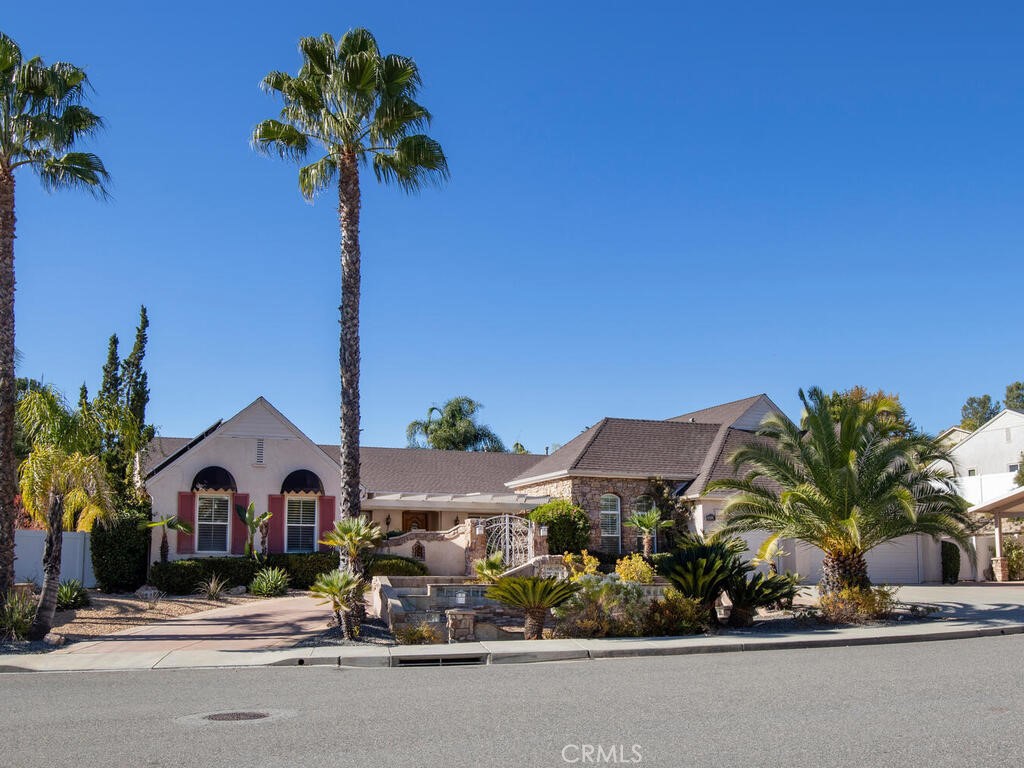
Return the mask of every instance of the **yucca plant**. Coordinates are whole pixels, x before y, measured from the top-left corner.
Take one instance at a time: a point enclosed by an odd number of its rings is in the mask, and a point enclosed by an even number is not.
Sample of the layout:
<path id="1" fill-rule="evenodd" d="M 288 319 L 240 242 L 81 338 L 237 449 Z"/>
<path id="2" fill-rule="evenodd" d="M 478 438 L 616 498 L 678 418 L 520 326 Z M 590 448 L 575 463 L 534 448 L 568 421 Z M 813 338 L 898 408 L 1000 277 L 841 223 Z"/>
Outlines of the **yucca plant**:
<path id="1" fill-rule="evenodd" d="M 211 574 L 207 579 L 200 581 L 195 591 L 195 593 L 212 600 L 218 601 L 223 598 L 230 583 L 216 574 Z"/>
<path id="2" fill-rule="evenodd" d="M 57 592 L 56 604 L 57 610 L 68 610 L 88 606 L 90 603 L 90 598 L 88 593 L 79 579 L 68 579 L 60 582 Z"/>
<path id="3" fill-rule="evenodd" d="M 33 621 L 36 611 L 36 601 L 33 596 L 13 591 L 7 594 L 6 599 L 0 609 L 0 639 L 7 639 L 22 640 L 26 638 Z"/>
<path id="4" fill-rule="evenodd" d="M 524 639 L 542 639 L 546 616 L 552 609 L 561 605 L 570 599 L 578 591 L 578 586 L 572 582 L 551 578 L 529 577 L 503 577 L 489 587 L 485 594 L 487 598 L 500 602 L 505 605 L 525 612 Z"/>
<path id="5" fill-rule="evenodd" d="M 856 402 L 848 398 L 836 402 L 817 387 L 799 394 L 805 409 L 799 427 L 777 413 L 766 417 L 758 431 L 759 438 L 736 451 L 730 459 L 737 472 L 745 469 L 744 476 L 711 482 L 706 491 L 731 491 L 723 512 L 727 534 L 767 530 L 773 538 L 791 538 L 823 549 L 821 590 L 826 593 L 846 588 L 863 589 L 870 586 L 865 555 L 875 547 L 899 537 L 915 534 L 950 537 L 966 551 L 972 551 L 967 503 L 960 497 L 952 475 L 936 467 L 951 460 L 948 450 L 932 437 L 908 429 L 905 421 L 893 415 L 900 412 L 899 403 L 884 396 Z"/>
<path id="6" fill-rule="evenodd" d="M 249 590 L 251 594 L 263 597 L 277 597 L 286 594 L 290 579 L 289 575 L 284 569 L 277 567 L 268 567 L 257 571 L 250 585 Z"/>
<path id="7" fill-rule="evenodd" d="M 363 594 L 368 587 L 365 581 L 349 571 L 332 570 L 318 576 L 310 587 L 310 591 L 322 599 L 321 604 L 329 604 L 344 638 L 348 640 L 355 639 L 359 633 L 359 626 L 353 619 L 353 613 L 363 601 Z"/>
<path id="8" fill-rule="evenodd" d="M 504 563 L 504 557 L 502 552 L 498 551 L 489 556 L 474 563 L 474 570 L 477 576 L 477 582 L 484 584 L 490 584 L 498 581 L 506 569 Z"/>

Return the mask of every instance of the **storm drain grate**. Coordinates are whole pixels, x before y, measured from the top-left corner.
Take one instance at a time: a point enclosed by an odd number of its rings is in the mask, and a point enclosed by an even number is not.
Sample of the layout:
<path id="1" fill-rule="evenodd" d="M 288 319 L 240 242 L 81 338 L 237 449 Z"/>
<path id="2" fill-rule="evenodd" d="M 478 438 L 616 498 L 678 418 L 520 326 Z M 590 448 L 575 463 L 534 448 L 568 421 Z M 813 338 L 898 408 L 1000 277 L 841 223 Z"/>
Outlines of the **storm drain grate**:
<path id="1" fill-rule="evenodd" d="M 204 719 L 212 721 L 224 722 L 249 721 L 263 719 L 269 717 L 269 713 L 252 711 L 236 711 L 234 712 L 225 712 L 206 715 Z"/>
<path id="2" fill-rule="evenodd" d="M 445 656 L 435 657 L 414 657 L 396 658 L 398 667 L 424 667 L 482 665 L 486 664 L 486 656 L 471 656 L 449 657 Z"/>

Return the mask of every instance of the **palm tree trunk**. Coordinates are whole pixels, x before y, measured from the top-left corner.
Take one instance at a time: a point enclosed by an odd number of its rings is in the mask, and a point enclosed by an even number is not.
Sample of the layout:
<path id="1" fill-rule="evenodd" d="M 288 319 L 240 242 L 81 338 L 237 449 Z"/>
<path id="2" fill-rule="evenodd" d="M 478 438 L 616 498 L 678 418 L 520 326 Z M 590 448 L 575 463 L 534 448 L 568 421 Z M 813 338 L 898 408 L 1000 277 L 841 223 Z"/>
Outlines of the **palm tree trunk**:
<path id="1" fill-rule="evenodd" d="M 822 576 L 819 585 L 819 591 L 824 594 L 832 593 L 845 589 L 868 589 L 871 585 L 868 575 L 867 565 L 863 553 L 856 552 L 847 554 L 838 554 L 826 553 L 822 562 Z"/>
<path id="2" fill-rule="evenodd" d="M 652 535 L 650 531 L 644 531 L 642 535 L 643 557 L 646 559 L 650 559 L 652 552 Z"/>
<path id="3" fill-rule="evenodd" d="M 14 257 L 15 222 L 15 179 L 10 168 L 0 167 L 0 607 L 4 604 L 7 594 L 14 584 L 14 542 L 15 500 L 17 490 L 14 445 L 15 405 L 16 400 L 14 300 L 15 286 Z"/>
<path id="4" fill-rule="evenodd" d="M 353 619 L 351 611 L 343 611 L 340 616 L 340 627 L 342 631 L 343 638 L 347 640 L 352 640 L 356 638 L 357 633 L 355 628 L 356 626 Z"/>
<path id="5" fill-rule="evenodd" d="M 169 558 L 169 545 L 166 524 L 162 530 L 161 542 L 159 550 L 161 563 L 167 563 Z"/>
<path id="6" fill-rule="evenodd" d="M 525 611 L 524 634 L 524 639 L 529 640 L 538 640 L 543 638 L 543 629 L 548 609 L 544 608 L 529 609 Z"/>
<path id="7" fill-rule="evenodd" d="M 341 385 L 340 434 L 341 488 L 340 517 L 357 517 L 360 513 L 360 400 L 359 396 L 360 352 L 359 326 L 360 276 L 359 218 L 361 205 L 357 157 L 353 151 L 345 151 L 340 160 L 338 185 L 339 203 L 338 210 L 341 233 L 341 288 L 339 357 Z"/>
<path id="8" fill-rule="evenodd" d="M 56 609 L 58 587 L 60 583 L 62 548 L 64 499 L 60 496 L 54 496 L 51 501 L 47 519 L 47 531 L 42 559 L 44 575 L 40 598 L 35 617 L 28 633 L 29 640 L 39 640 L 44 638 L 51 630 Z"/>

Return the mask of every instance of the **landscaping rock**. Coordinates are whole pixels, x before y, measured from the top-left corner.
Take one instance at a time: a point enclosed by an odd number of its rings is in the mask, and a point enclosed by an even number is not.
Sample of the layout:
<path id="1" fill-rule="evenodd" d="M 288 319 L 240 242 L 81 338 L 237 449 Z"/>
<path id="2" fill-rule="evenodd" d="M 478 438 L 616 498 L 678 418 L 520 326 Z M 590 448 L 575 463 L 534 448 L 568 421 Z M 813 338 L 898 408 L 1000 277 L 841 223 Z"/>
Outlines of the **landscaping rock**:
<path id="1" fill-rule="evenodd" d="M 66 641 L 64 635 L 54 632 L 50 632 L 43 638 L 43 642 L 48 646 L 57 647 L 64 645 Z"/>
<path id="2" fill-rule="evenodd" d="M 137 597 L 148 602 L 151 602 L 158 598 L 162 593 L 157 588 L 150 585 L 144 585 L 137 590 L 134 594 Z"/>
<path id="3" fill-rule="evenodd" d="M 226 595 L 236 596 L 245 594 L 247 591 L 247 587 L 242 585 L 232 587 L 226 590 Z"/>

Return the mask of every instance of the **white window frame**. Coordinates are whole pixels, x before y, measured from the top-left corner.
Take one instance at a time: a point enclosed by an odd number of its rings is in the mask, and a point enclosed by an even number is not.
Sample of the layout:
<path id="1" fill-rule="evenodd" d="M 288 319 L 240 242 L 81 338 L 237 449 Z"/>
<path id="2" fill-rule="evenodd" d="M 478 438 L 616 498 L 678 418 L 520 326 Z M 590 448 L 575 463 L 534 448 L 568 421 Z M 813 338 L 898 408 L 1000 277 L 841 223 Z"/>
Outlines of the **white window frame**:
<path id="1" fill-rule="evenodd" d="M 284 527 L 285 553 L 303 553 L 316 552 L 318 548 L 319 500 L 318 495 L 306 494 L 291 494 L 286 496 L 284 512 L 285 516 Z M 293 501 L 311 501 L 313 505 L 313 521 L 312 525 L 300 523 L 293 524 L 288 521 L 289 504 Z M 288 529 L 292 527 L 313 528 L 313 538 L 312 549 L 293 549 L 289 545 Z"/>
<path id="2" fill-rule="evenodd" d="M 195 553 L 200 554 L 229 554 L 231 547 L 232 503 L 232 495 L 219 493 L 199 493 L 196 497 L 195 518 L 195 529 L 194 533 L 195 541 Z M 223 525 L 225 529 L 225 549 L 208 550 L 200 549 L 200 525 Z M 212 521 L 201 522 L 200 517 L 200 506 L 203 499 L 224 499 L 227 503 L 227 520 L 223 523 Z"/>
<path id="3" fill-rule="evenodd" d="M 1017 473 L 1020 469 L 1020 465 L 1019 461 L 1014 463 L 1008 464 L 1008 472 Z"/>
<path id="4" fill-rule="evenodd" d="M 621 499 L 618 495 L 611 493 L 606 493 L 601 495 L 599 503 L 599 522 L 601 539 L 615 539 L 617 542 L 617 551 L 621 552 Z M 615 525 L 615 534 L 605 533 L 605 519 L 614 517 Z M 615 499 L 615 510 L 605 509 L 605 502 L 609 499 Z"/>

